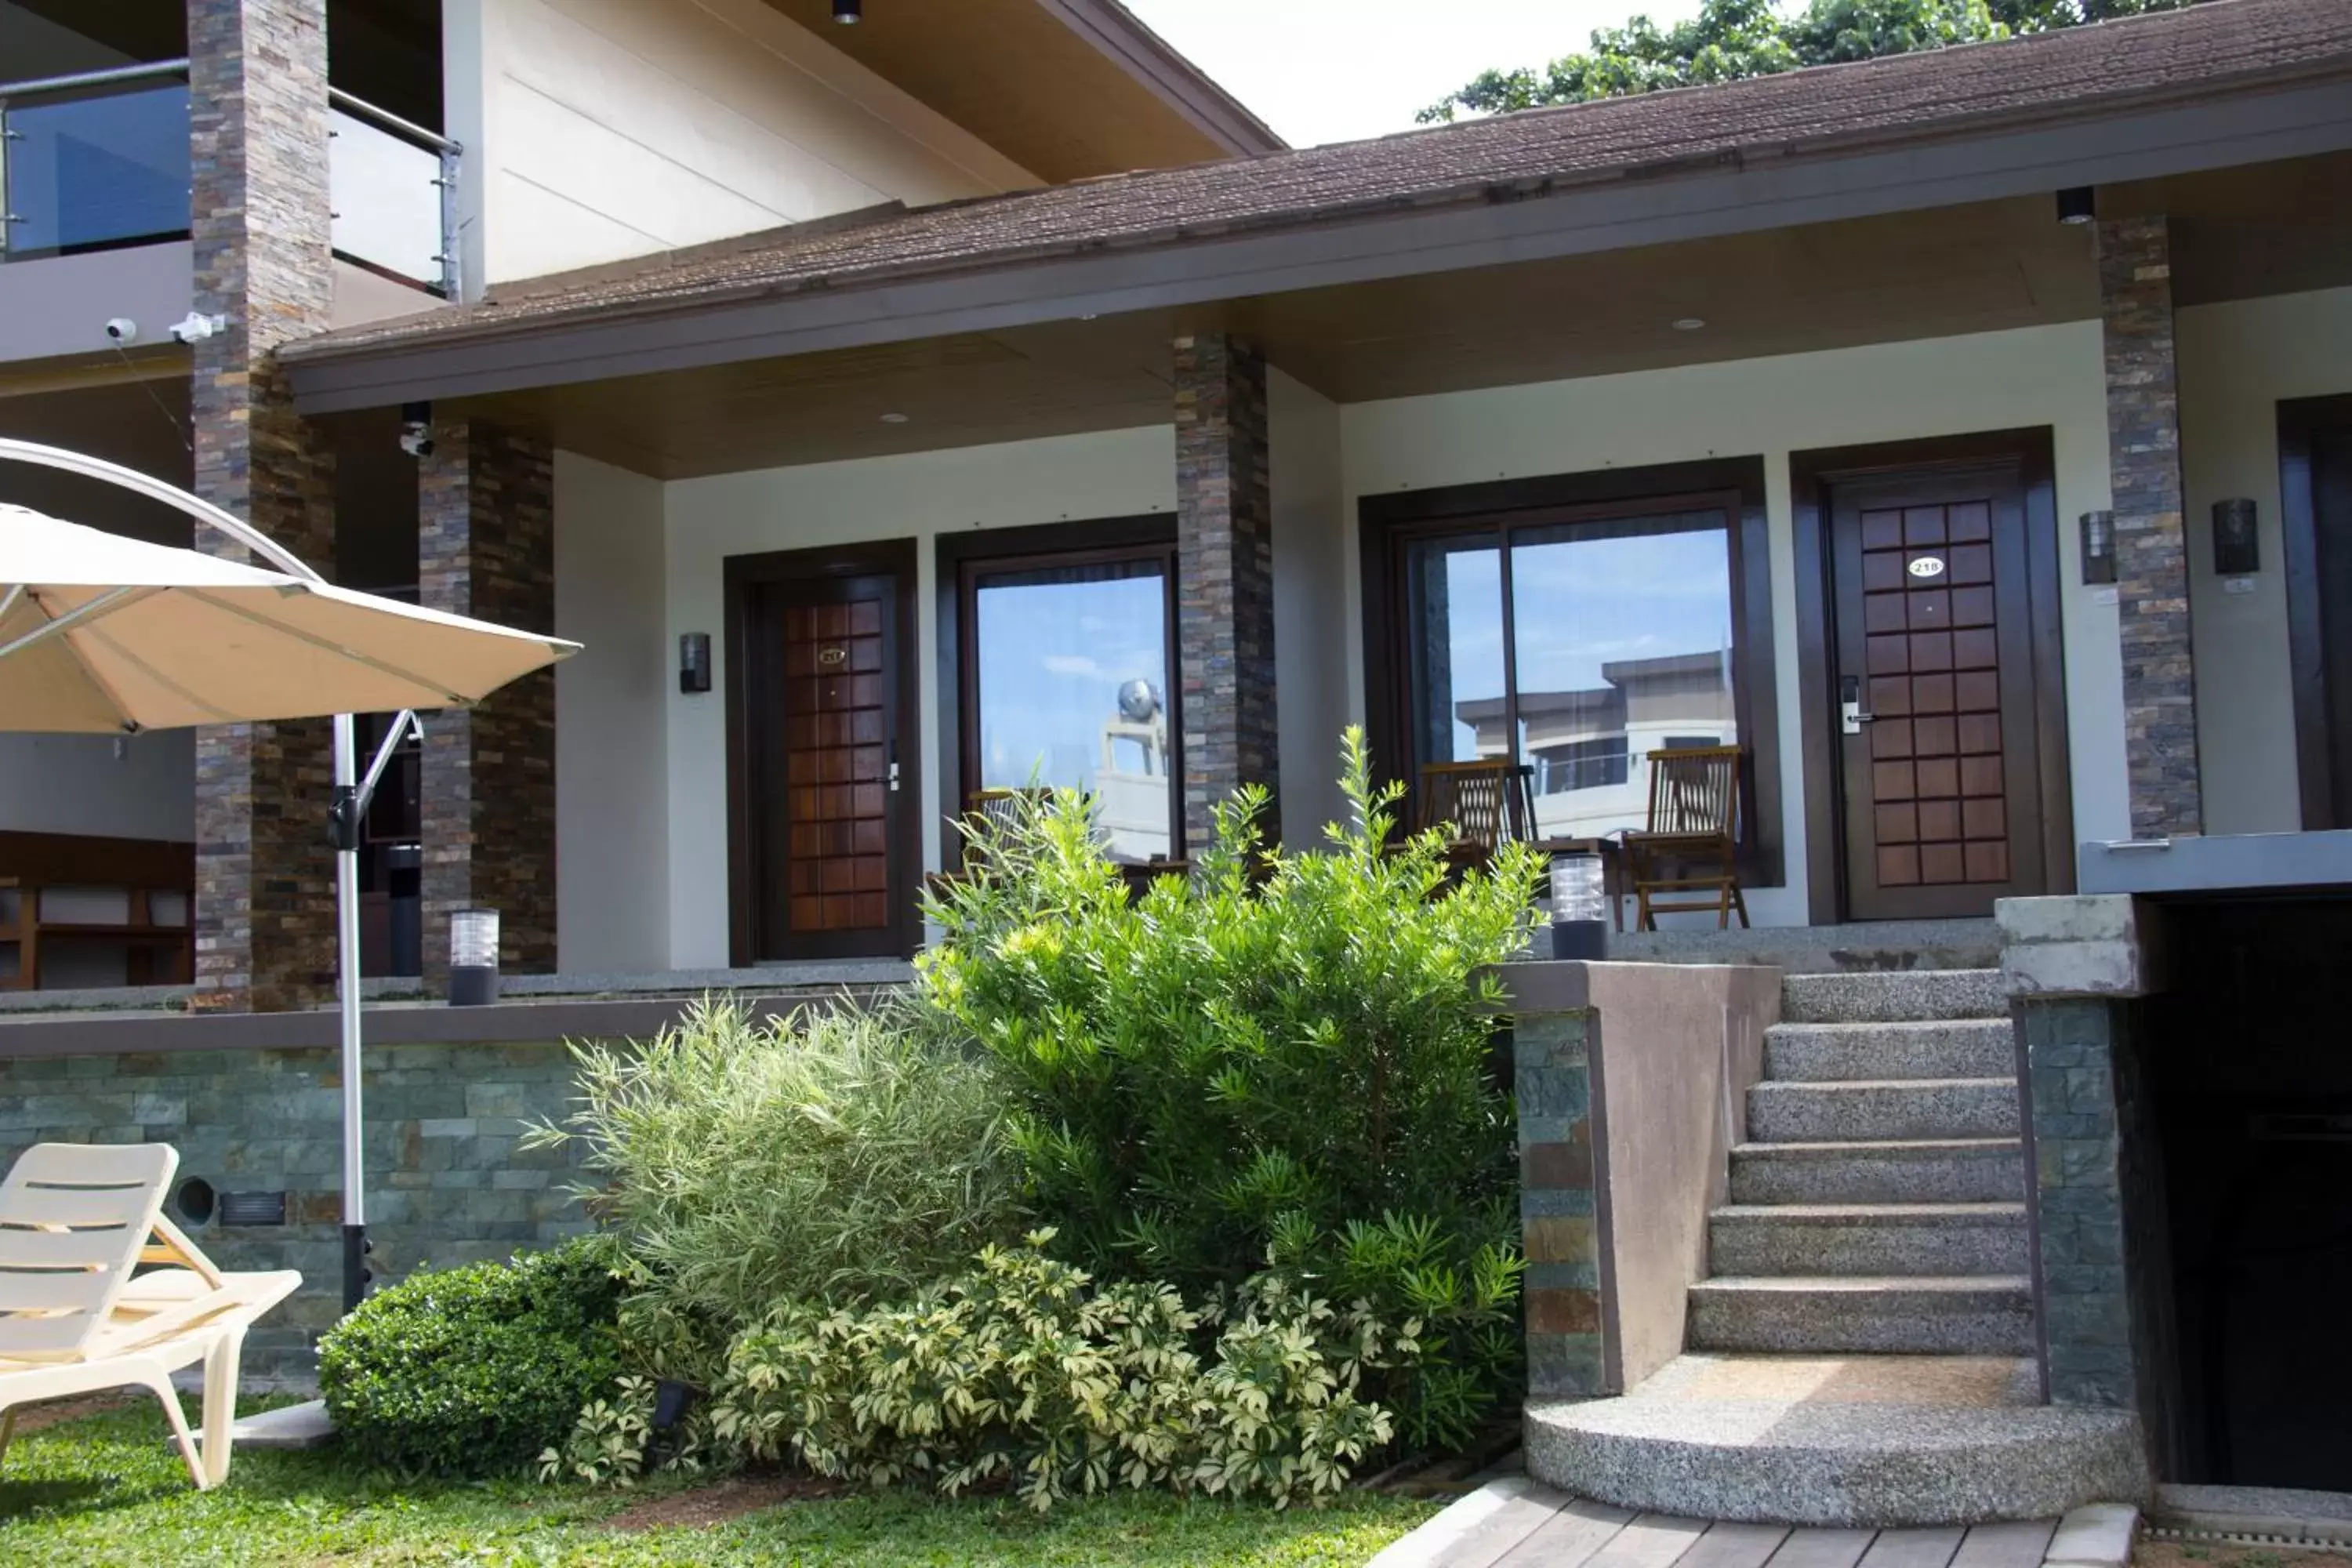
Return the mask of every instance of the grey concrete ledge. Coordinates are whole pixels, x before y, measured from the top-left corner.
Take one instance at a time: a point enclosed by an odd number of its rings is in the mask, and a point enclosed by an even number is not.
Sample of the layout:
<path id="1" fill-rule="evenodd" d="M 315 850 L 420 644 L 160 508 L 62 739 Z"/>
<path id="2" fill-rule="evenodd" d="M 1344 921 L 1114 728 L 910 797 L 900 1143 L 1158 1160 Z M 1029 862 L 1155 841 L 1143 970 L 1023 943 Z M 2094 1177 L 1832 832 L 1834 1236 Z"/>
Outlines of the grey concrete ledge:
<path id="1" fill-rule="evenodd" d="M 671 995 L 517 999 L 478 1007 L 454 1007 L 436 1003 L 373 1003 L 363 1007 L 365 1041 L 371 1046 L 511 1043 L 649 1037 L 675 1021 L 706 994 L 725 995 L 760 1016 L 783 1014 L 852 986 L 887 984 L 878 980 L 809 982 L 801 989 L 785 989 L 772 973 L 764 984 L 738 987 L 712 986 Z M 283 1013 L 92 1012 L 71 1016 L 38 1015 L 0 1020 L 0 1058 L 254 1049 L 275 1050 L 331 1049 L 341 1043 L 340 1013 L 332 1008 Z M 785 984 L 801 984 L 795 974 Z"/>
<path id="2" fill-rule="evenodd" d="M 1507 995 L 1490 1010 L 1502 1015 L 1541 1015 L 1586 1011 L 1593 1007 L 1595 973 L 1618 970 L 1668 971 L 1686 973 L 1696 978 L 1712 973 L 1742 973 L 1768 966 L 1730 963 L 1651 963 L 1550 960 L 1517 962 L 1486 967 L 1475 973 L 1473 980 L 1490 975 L 1501 980 Z"/>

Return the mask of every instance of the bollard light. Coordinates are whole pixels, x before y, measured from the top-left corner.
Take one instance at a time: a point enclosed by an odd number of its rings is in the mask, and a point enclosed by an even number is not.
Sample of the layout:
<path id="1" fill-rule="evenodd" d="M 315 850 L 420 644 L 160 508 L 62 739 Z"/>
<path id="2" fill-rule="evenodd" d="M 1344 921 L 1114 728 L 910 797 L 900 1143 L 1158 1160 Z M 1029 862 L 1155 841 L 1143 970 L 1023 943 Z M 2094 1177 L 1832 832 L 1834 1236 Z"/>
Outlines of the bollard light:
<path id="1" fill-rule="evenodd" d="M 449 1003 L 454 1005 L 479 1005 L 495 1002 L 499 994 L 499 915 L 496 910 L 477 908 L 454 910 L 450 919 L 450 956 Z"/>
<path id="2" fill-rule="evenodd" d="M 1580 852 L 1554 857 L 1549 870 L 1552 912 L 1552 957 L 1557 960 L 1599 960 L 1605 956 L 1608 905 L 1603 864 L 1598 853 Z"/>

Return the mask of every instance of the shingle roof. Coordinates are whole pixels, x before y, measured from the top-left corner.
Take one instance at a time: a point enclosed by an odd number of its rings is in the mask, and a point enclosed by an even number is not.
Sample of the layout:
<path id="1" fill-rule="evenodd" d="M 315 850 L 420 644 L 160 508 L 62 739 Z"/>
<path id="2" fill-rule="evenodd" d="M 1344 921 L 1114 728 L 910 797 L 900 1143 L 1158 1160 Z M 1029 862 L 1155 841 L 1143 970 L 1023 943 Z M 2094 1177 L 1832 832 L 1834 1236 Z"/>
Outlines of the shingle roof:
<path id="1" fill-rule="evenodd" d="M 499 335 L 561 321 L 986 267 L 1081 251 L 1168 245 L 1244 230 L 1266 230 L 1514 195 L 1538 195 L 1611 181 L 1736 166 L 1743 155 L 1823 153 L 2189 96 L 2229 83 L 2352 72 L 2352 0 L 2216 0 L 2187 9 L 2002 41 L 1822 68 L 1714 86 L 1529 111 L 1373 140 L 1129 174 L 908 211 L 888 207 L 593 270 L 504 285 L 480 303 L 349 328 L 289 346 L 288 358 L 307 359 L 392 343 Z"/>

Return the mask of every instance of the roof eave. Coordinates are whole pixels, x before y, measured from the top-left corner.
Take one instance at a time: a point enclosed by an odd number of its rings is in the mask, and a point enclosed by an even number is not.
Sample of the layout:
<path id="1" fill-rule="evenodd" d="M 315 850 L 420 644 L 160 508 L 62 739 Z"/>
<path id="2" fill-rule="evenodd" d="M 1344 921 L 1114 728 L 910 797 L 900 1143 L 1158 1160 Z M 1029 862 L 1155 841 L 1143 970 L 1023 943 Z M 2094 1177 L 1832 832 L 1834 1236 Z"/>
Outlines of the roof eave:
<path id="1" fill-rule="evenodd" d="M 468 324 L 425 337 L 340 345 L 331 337 L 282 350 L 300 407 L 313 413 L 519 389 L 1136 310 L 1202 304 L 1249 295 L 1748 232 L 2352 149 L 2352 103 L 2340 69 L 2323 80 L 2241 82 L 2234 89 L 2091 108 L 1890 142 L 1785 144 L 1729 153 L 1686 170 L 1616 172 L 1587 183 L 1488 183 L 1202 233 L 1177 226 L 1121 240 L 863 273 L 853 279 L 756 283 L 684 298 L 614 302 L 588 313 Z"/>
<path id="2" fill-rule="evenodd" d="M 1196 65 L 1156 34 L 1117 0 L 1037 0 L 1038 4 L 1231 155 L 1253 155 L 1287 150 L 1288 144 L 1262 120 Z"/>

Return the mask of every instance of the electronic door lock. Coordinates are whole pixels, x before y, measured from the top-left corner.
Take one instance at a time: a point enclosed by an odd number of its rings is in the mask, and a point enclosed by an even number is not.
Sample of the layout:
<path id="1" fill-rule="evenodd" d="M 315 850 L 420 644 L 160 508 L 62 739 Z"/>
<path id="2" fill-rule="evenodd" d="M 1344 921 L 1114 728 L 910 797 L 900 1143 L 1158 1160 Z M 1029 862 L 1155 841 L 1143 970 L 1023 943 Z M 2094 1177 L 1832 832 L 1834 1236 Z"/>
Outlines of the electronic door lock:
<path id="1" fill-rule="evenodd" d="M 893 761 L 888 764 L 887 776 L 887 790 L 892 793 L 897 793 L 900 786 L 900 770 L 898 763 Z"/>
<path id="2" fill-rule="evenodd" d="M 1874 715 L 1862 710 L 1862 701 L 1859 677 L 1847 677 L 1842 681 L 1841 702 L 1842 732 L 1849 736 L 1861 734 L 1863 725 L 1874 721 Z"/>

